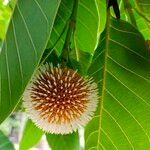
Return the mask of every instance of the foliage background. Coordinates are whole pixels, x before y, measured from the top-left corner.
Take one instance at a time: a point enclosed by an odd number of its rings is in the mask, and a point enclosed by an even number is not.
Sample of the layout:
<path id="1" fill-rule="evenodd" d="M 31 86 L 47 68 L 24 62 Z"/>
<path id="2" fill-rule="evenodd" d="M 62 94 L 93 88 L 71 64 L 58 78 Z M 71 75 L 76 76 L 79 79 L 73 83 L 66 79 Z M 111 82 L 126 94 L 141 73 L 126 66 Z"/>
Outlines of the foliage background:
<path id="1" fill-rule="evenodd" d="M 120 21 L 109 16 L 106 7 L 106 0 L 79 0 L 75 32 L 72 34 L 70 58 L 69 66 L 75 69 L 78 69 L 80 74 L 84 76 L 88 74 L 93 77 L 99 87 L 100 99 L 99 106 L 92 121 L 85 127 L 85 150 L 114 149 L 130 149 L 145 150 L 150 149 L 150 116 L 149 118 L 150 111 L 149 107 L 150 95 L 150 67 L 148 50 L 146 41 L 150 39 L 150 4 L 149 0 L 118 0 L 122 20 Z M 67 24 L 73 8 L 73 0 L 68 1 L 66 0 L 46 0 L 43 2 L 35 0 L 29 2 L 18 0 L 16 7 L 13 0 L 6 5 L 0 0 L 0 44 L 1 48 L 0 63 L 0 95 L 0 122 L 2 122 L 1 129 L 9 137 L 11 131 L 6 131 L 8 122 L 13 122 L 10 130 L 18 125 L 17 121 L 14 124 L 14 120 L 19 120 L 21 119 L 14 119 L 17 115 L 8 119 L 7 123 L 3 122 L 13 111 L 22 111 L 21 104 L 17 105 L 21 98 L 24 90 L 39 62 L 50 52 L 51 55 L 46 60 L 55 62 L 61 54 L 67 33 L 67 29 L 63 32 L 64 28 Z M 79 136 L 77 132 L 73 134 L 65 136 L 58 136 L 45 134 L 49 145 L 53 150 L 59 150 L 63 149 L 76 150 L 80 149 L 80 144 L 79 140 L 84 136 Z M 45 133 L 41 131 L 29 120 L 26 121 L 24 130 L 20 136 L 20 149 L 28 149 L 37 144 Z M 12 144 L 4 134 L 0 131 L 0 149 L 14 149 Z M 110 10 L 112 16 L 115 17 L 112 6 Z M 6 31 L 10 18 L 11 18 L 7 34 Z M 12 18 L 11 17 L 14 7 L 15 9 Z M 36 136 L 32 133 L 36 130 Z M 61 142 L 61 145 L 56 144 Z"/>

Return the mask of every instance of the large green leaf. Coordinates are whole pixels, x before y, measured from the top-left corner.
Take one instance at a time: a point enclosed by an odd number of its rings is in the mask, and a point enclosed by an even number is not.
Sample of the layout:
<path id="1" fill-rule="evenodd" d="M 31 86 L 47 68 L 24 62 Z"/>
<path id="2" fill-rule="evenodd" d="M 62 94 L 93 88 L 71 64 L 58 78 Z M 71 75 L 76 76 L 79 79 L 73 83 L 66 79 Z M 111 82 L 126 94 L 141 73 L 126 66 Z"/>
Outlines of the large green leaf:
<path id="1" fill-rule="evenodd" d="M 0 150 L 14 150 L 14 146 L 13 145 L 9 140 L 2 132 L 1 130 L 0 132 Z"/>
<path id="2" fill-rule="evenodd" d="M 86 52 L 93 53 L 95 49 L 95 46 L 97 42 L 97 38 L 99 27 L 99 23 L 98 10 L 96 1 L 90 0 L 79 0 L 79 2 L 77 14 L 76 31 L 75 30 L 74 40 L 71 42 L 74 42 L 75 50 L 77 51 L 81 50 Z M 74 0 L 62 0 L 61 3 L 56 19 L 53 30 L 51 35 L 50 42 L 51 46 L 50 44 L 51 48 L 59 37 L 62 32 L 64 27 L 67 23 L 70 16 L 72 12 L 72 8 L 74 3 Z M 63 36 L 59 41 L 55 48 L 60 55 L 64 42 L 65 36 Z"/>
<path id="3" fill-rule="evenodd" d="M 79 137 L 78 133 L 74 133 L 72 134 L 64 135 L 60 135 L 48 134 L 46 135 L 49 146 L 53 149 L 51 150 L 78 150 L 80 149 L 79 142 Z"/>
<path id="4" fill-rule="evenodd" d="M 2 50 L 0 53 L 0 122 L 2 122 L 12 111 L 15 107 L 21 97 L 24 90 L 40 60 L 41 56 L 43 53 L 50 35 L 53 26 L 54 20 L 61 0 L 33 0 L 28 1 L 18 0 L 9 26 L 8 31 L 3 44 Z"/>
<path id="5" fill-rule="evenodd" d="M 18 149 L 22 150 L 26 150 L 32 147 L 37 144 L 40 140 L 43 134 L 43 132 L 33 124 L 31 120 L 28 120 L 26 123 L 23 133 L 22 140 L 21 138 L 20 144 L 20 148 Z"/>
<path id="6" fill-rule="evenodd" d="M 92 64 L 89 70 L 89 75 L 93 76 L 95 80 L 98 84 L 100 91 L 100 98 L 99 105 L 97 109 L 96 113 L 92 120 L 87 126 L 85 130 L 85 150 L 111 150 L 115 149 L 120 150 L 134 150 L 132 149 L 141 150 L 146 150 L 150 149 L 150 129 L 149 131 L 150 123 L 150 91 L 149 93 L 150 85 L 150 65 L 144 39 L 140 33 L 133 26 L 126 22 L 120 20 L 110 19 L 108 18 L 106 28 L 101 37 L 99 45 L 95 53 Z"/>

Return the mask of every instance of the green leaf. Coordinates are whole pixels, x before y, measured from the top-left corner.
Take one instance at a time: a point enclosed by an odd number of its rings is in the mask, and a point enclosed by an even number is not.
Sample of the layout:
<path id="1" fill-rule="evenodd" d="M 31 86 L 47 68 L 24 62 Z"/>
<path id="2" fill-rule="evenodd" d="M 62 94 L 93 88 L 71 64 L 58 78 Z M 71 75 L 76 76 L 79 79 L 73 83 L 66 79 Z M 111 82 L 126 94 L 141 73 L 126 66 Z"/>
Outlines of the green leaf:
<path id="1" fill-rule="evenodd" d="M 136 20 L 139 31 L 142 33 L 145 38 L 146 39 L 150 39 L 150 27 L 146 21 L 144 20 L 145 19 L 140 16 L 139 15 L 136 10 L 135 13 L 134 12 Z"/>
<path id="2" fill-rule="evenodd" d="M 49 146 L 53 149 L 51 150 L 78 150 L 80 149 L 79 144 L 79 137 L 78 133 L 74 133 L 72 134 L 64 135 L 60 135 L 48 134 L 46 135 Z"/>
<path id="3" fill-rule="evenodd" d="M 97 7 L 99 14 L 98 13 L 99 17 L 100 24 L 99 27 L 99 31 L 100 33 L 104 30 L 106 22 L 106 0 L 96 0 L 97 6 Z"/>
<path id="4" fill-rule="evenodd" d="M 95 114 L 92 120 L 87 126 L 85 130 L 85 150 L 114 150 L 120 150 L 124 149 L 131 150 L 135 149 L 138 150 L 146 150 L 150 149 L 150 116 L 149 118 L 150 110 L 150 65 L 144 39 L 140 33 L 133 26 L 126 22 L 120 20 L 110 19 L 108 17 L 107 25 L 105 31 L 102 33 L 100 42 L 98 47 L 95 53 L 92 64 L 89 70 L 89 75 L 93 76 L 99 87 L 100 95 L 99 105 Z"/>
<path id="5" fill-rule="evenodd" d="M 78 70 L 78 74 L 79 72 L 82 76 L 87 75 L 87 71 L 90 65 L 91 61 L 91 55 L 89 53 L 79 50 L 78 51 L 78 55 L 79 61 L 76 61 L 76 57 L 75 50 L 73 50 L 70 52 L 70 56 L 69 57 L 71 61 L 72 68 L 75 70 L 77 69 Z"/>
<path id="6" fill-rule="evenodd" d="M 26 86 L 30 79 L 39 62 L 44 51 L 50 35 L 53 26 L 54 20 L 61 0 L 43 0 L 45 1 L 38 0 L 26 1 L 18 0 L 11 20 L 9 26 L 7 34 L 4 41 L 2 49 L 0 53 L 0 123 L 13 111 L 22 95 Z"/>
<path id="7" fill-rule="evenodd" d="M 23 133 L 22 140 L 21 138 L 20 144 L 20 148 L 18 149 L 22 150 L 26 150 L 32 147 L 37 144 L 40 140 L 43 134 L 43 133 L 40 129 L 35 126 L 31 120 L 28 120 L 26 123 Z"/>
<path id="8" fill-rule="evenodd" d="M 54 25 L 50 38 L 48 46 L 48 48 L 52 48 L 56 42 L 59 38 L 61 34 L 62 33 L 64 28 L 66 25 L 69 18 L 71 14 L 71 12 L 73 5 L 73 0 L 68 1 L 66 0 L 62 0 L 57 14 Z M 60 39 L 56 46 L 55 47 L 56 52 L 59 54 L 61 54 L 62 49 L 64 44 L 65 39 L 65 35 L 67 34 L 63 34 L 63 35 Z"/>
<path id="9" fill-rule="evenodd" d="M 143 34 L 146 39 L 150 39 L 150 1 L 148 0 L 140 0 L 136 1 L 137 6 L 136 11 L 136 13 L 140 16 L 136 16 L 137 21 L 138 25 L 138 26 L 140 30 Z M 142 31 L 141 29 L 142 27 Z"/>
<path id="10" fill-rule="evenodd" d="M 81 50 L 87 52 L 92 53 L 94 52 L 97 41 L 97 37 L 98 33 L 97 32 L 99 29 L 99 25 L 100 21 L 99 21 L 97 4 L 95 1 L 91 0 L 79 0 L 79 4 L 77 14 L 76 30 L 74 36 L 74 38 L 72 42 L 74 42 L 74 46 L 76 51 Z M 48 47 L 53 47 L 56 41 L 59 37 L 62 32 L 64 27 L 67 23 L 72 11 L 72 7 L 74 2 L 74 0 L 62 0 L 61 3 L 56 19 L 52 33 L 50 39 L 50 46 Z M 63 47 L 65 37 L 65 33 L 64 35 L 59 41 L 55 48 L 59 54 L 60 54 Z"/>
<path id="11" fill-rule="evenodd" d="M 9 140 L 2 132 L 1 130 L 0 133 L 0 150 L 15 150 L 13 145 Z"/>
<path id="12" fill-rule="evenodd" d="M 150 5 L 150 1 L 148 0 L 140 0 L 136 1 L 136 2 L 139 8 L 144 14 L 144 15 L 150 19 L 150 7 L 149 9 Z"/>
<path id="13" fill-rule="evenodd" d="M 128 1 L 130 2 L 132 8 L 131 9 L 135 18 L 138 30 L 140 31 L 145 38 L 146 39 L 150 39 L 150 27 L 145 19 L 145 15 L 141 15 L 143 14 L 139 12 L 139 9 L 138 9 L 136 4 L 134 0 L 132 0 Z M 120 1 L 119 6 L 120 6 L 121 18 L 122 19 L 126 21 L 130 22 L 130 19 L 128 13 L 129 12 L 127 8 L 125 12 L 124 3 L 123 4 L 122 0 L 118 0 Z"/>
<path id="14" fill-rule="evenodd" d="M 98 34 L 97 32 L 99 28 L 99 21 L 98 10 L 96 1 L 90 0 L 80 0 L 79 2 L 77 18 L 77 21 L 75 35 L 75 48 L 86 52 L 93 53 L 95 49 L 95 47 L 97 43 L 97 38 Z"/>

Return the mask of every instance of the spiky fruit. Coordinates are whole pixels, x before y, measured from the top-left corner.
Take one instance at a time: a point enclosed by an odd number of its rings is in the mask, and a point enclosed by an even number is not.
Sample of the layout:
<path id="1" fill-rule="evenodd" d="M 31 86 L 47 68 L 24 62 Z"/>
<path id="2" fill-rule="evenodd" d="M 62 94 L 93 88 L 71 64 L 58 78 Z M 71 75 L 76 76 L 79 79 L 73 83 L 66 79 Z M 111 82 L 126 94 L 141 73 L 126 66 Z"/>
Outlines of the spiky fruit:
<path id="1" fill-rule="evenodd" d="M 76 130 L 82 126 L 85 126 L 92 117 L 94 111 L 95 111 L 98 99 L 97 85 L 93 82 L 92 78 L 87 78 L 85 79 L 79 75 L 76 71 L 66 68 L 54 67 L 51 65 L 47 64 L 40 67 L 35 76 L 32 80 L 24 94 L 23 98 L 24 100 L 24 105 L 27 112 L 34 123 L 40 128 L 44 131 L 57 134 L 66 134 L 71 133 Z"/>

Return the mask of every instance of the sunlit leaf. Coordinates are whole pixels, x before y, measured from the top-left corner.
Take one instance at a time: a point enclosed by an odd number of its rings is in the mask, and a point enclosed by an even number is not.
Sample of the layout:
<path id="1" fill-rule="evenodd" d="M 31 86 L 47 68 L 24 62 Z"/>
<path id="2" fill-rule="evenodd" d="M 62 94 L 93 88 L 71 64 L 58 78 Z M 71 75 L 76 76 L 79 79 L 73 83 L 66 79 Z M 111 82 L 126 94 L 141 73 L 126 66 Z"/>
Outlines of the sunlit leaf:
<path id="1" fill-rule="evenodd" d="M 79 140 L 78 133 L 74 133 L 72 134 L 64 135 L 60 135 L 48 134 L 46 135 L 48 143 L 52 149 L 53 150 L 79 150 L 80 148 L 79 144 Z"/>
<path id="2" fill-rule="evenodd" d="M 23 133 L 22 138 L 20 142 L 20 148 L 18 149 L 22 150 L 26 150 L 32 147 L 37 144 L 40 140 L 43 134 L 43 132 L 33 124 L 31 120 L 28 120 L 26 123 Z"/>

